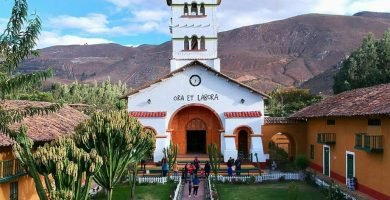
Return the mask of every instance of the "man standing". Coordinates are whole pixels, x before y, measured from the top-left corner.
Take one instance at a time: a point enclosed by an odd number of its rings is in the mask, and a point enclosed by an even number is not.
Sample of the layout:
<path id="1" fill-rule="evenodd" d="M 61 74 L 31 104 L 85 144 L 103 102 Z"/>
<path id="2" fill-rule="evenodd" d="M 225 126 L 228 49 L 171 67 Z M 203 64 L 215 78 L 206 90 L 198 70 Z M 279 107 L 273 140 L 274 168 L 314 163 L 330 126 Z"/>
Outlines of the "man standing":
<path id="1" fill-rule="evenodd" d="M 206 178 L 208 178 L 211 170 L 211 166 L 209 162 L 210 161 L 206 161 L 205 168 L 204 166 L 205 174 Z"/>
<path id="2" fill-rule="evenodd" d="M 241 162 L 240 158 L 237 158 L 235 162 L 236 174 L 238 177 L 240 175 L 241 171 Z"/>

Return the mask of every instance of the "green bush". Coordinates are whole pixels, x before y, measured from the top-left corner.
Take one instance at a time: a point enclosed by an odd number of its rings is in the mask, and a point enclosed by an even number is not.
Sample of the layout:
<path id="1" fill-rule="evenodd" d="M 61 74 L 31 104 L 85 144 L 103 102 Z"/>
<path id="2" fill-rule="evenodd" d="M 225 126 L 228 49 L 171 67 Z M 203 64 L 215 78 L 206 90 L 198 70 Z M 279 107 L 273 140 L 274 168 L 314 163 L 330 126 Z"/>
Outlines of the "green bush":
<path id="1" fill-rule="evenodd" d="M 294 163 L 295 161 L 295 165 L 297 169 L 301 170 L 305 170 L 309 165 L 309 161 L 305 155 L 298 155 L 295 160 Z"/>

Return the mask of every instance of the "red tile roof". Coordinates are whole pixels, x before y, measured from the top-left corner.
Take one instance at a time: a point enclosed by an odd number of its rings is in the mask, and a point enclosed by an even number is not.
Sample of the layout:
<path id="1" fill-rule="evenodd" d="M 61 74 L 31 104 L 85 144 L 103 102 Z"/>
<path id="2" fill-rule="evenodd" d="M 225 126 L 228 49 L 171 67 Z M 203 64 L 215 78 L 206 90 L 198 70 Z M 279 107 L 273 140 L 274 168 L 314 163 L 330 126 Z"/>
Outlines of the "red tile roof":
<path id="1" fill-rule="evenodd" d="M 28 127 L 28 136 L 36 142 L 46 142 L 51 141 L 61 136 L 73 134 L 76 126 L 83 121 L 88 118 L 88 116 L 68 106 L 64 106 L 57 112 L 46 115 L 39 115 L 32 117 L 28 117 L 24 119 L 21 123 Z M 6 101 L 1 103 L 4 109 L 21 109 L 29 107 L 46 107 L 51 105 L 51 103 L 43 102 L 21 101 Z M 6 136 L 0 132 L 0 146 L 11 146 L 13 142 L 12 139 Z M 14 129 L 18 128 L 20 124 L 15 124 L 10 127 Z"/>
<path id="2" fill-rule="evenodd" d="M 225 112 L 224 114 L 225 118 L 257 118 L 262 116 L 262 113 L 259 111 L 247 111 L 243 112 Z"/>
<path id="3" fill-rule="evenodd" d="M 12 139 L 5 135 L 0 133 L 0 147 L 6 147 L 11 146 L 14 142 Z"/>
<path id="4" fill-rule="evenodd" d="M 305 118 L 328 117 L 344 117 L 359 116 L 382 115 L 390 115 L 390 84 L 381 84 L 373 87 L 358 89 L 342 93 L 338 95 L 330 97 L 317 104 L 310 106 L 299 111 L 291 116 L 291 118 Z"/>
<path id="5" fill-rule="evenodd" d="M 131 113 L 130 111 L 130 116 L 138 118 L 161 118 L 166 117 L 167 113 L 168 112 L 148 112 L 136 111 L 132 111 Z"/>

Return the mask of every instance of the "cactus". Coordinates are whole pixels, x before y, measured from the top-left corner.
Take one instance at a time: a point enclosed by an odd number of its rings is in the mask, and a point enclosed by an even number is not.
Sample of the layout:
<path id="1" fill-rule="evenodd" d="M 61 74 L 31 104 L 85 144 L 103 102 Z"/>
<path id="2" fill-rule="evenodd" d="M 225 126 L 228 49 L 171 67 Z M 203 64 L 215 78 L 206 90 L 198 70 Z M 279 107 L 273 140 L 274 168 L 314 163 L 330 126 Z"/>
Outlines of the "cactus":
<path id="1" fill-rule="evenodd" d="M 25 131 L 22 131 L 22 135 L 19 137 L 19 142 L 14 147 L 14 153 L 24 166 L 28 174 L 33 177 L 34 181 L 40 185 L 45 185 L 47 193 L 50 199 L 86 200 L 88 197 L 88 192 L 90 188 L 93 177 L 103 163 L 102 157 L 98 156 L 94 149 L 89 153 L 76 147 L 75 142 L 70 138 L 60 138 L 54 141 L 50 144 L 46 143 L 43 147 L 39 147 L 34 153 L 31 153 L 31 146 L 25 144 L 33 144 L 31 140 L 25 135 Z M 44 184 L 42 182 L 39 176 L 43 176 Z M 38 193 L 43 191 L 37 191 Z"/>
<path id="2" fill-rule="evenodd" d="M 221 161 L 222 163 L 221 155 L 218 149 L 216 144 L 209 144 L 208 147 L 208 154 L 211 167 L 214 173 L 215 180 L 216 178 L 217 180 L 218 173 L 220 169 Z"/>
<path id="3" fill-rule="evenodd" d="M 92 149 L 96 149 L 98 155 L 99 155 L 103 158 L 104 162 L 102 166 L 95 176 L 94 179 L 98 185 L 102 186 L 108 192 L 107 199 L 111 200 L 113 189 L 119 182 L 131 163 L 137 163 L 144 158 L 154 149 L 155 139 L 155 135 L 149 131 L 145 131 L 144 128 L 137 119 L 130 117 L 127 111 L 111 111 L 109 112 L 98 112 L 93 114 L 88 120 L 76 127 L 76 133 L 74 136 L 77 145 L 88 152 Z"/>
<path id="4" fill-rule="evenodd" d="M 169 168 L 168 173 L 168 178 L 170 178 L 170 171 L 172 171 L 174 166 L 175 165 L 177 161 L 178 149 L 178 144 L 174 145 L 173 144 L 171 140 L 169 147 L 163 149 L 164 159 L 165 157 L 168 163 Z"/>

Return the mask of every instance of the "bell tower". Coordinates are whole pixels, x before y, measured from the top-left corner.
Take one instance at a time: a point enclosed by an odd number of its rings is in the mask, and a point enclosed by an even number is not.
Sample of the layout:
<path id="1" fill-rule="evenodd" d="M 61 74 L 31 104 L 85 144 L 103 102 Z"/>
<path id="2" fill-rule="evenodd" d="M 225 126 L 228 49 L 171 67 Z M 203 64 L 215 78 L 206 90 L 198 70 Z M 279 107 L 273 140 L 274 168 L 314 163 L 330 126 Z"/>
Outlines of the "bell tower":
<path id="1" fill-rule="evenodd" d="M 195 60 L 203 63 L 220 72 L 220 61 L 217 50 L 218 46 L 218 30 L 216 14 L 216 10 L 222 0 L 167 0 L 167 4 L 171 7 L 172 13 L 171 24 L 170 29 L 172 36 L 173 53 L 171 61 L 171 71 L 176 70 Z"/>

